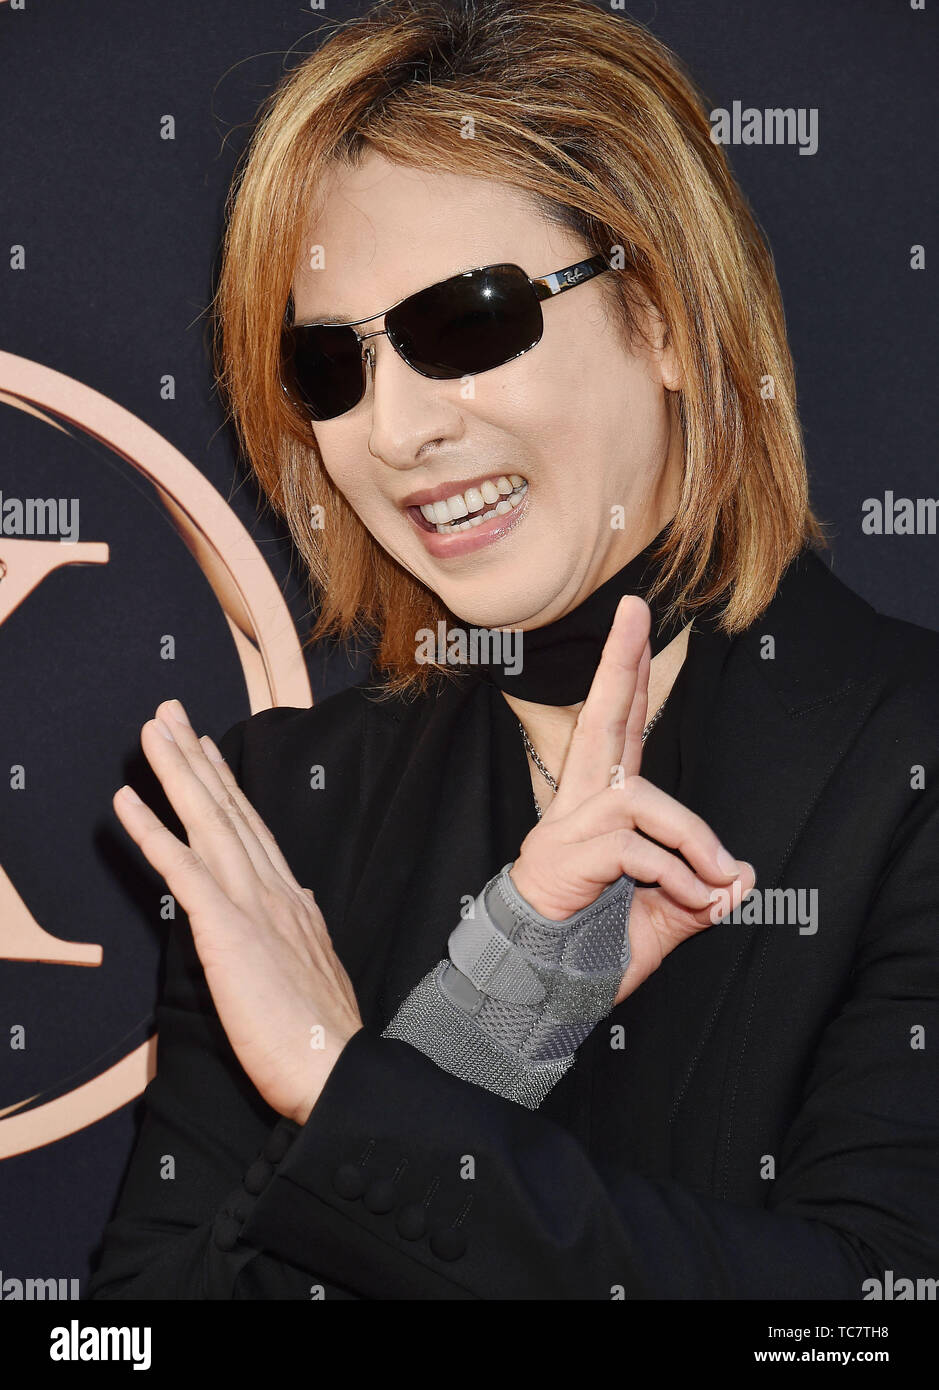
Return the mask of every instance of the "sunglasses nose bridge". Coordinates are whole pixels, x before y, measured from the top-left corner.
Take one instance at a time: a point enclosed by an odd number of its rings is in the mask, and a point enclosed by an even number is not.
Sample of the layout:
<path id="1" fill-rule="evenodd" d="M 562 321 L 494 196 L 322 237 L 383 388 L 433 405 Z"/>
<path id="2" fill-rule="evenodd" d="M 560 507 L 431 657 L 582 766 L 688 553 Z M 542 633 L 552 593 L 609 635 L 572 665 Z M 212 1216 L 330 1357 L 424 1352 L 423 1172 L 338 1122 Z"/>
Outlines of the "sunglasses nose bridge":
<path id="1" fill-rule="evenodd" d="M 369 387 L 369 374 L 374 382 L 376 355 L 374 346 L 369 340 L 381 336 L 388 336 L 385 327 L 366 333 L 356 332 L 362 352 L 363 378 L 363 394 Z M 384 317 L 376 315 L 375 317 Z"/>
<path id="2" fill-rule="evenodd" d="M 382 336 L 386 336 L 393 350 L 402 361 L 416 371 L 401 348 L 394 334 L 388 332 L 387 327 L 370 333 L 358 335 L 363 357 L 363 382 L 364 390 L 368 389 L 369 372 L 374 386 L 377 358 L 375 345 L 367 340 Z M 420 376 L 425 374 L 417 372 Z"/>
<path id="3" fill-rule="evenodd" d="M 393 338 L 387 334 L 384 329 L 377 333 L 362 336 L 363 378 L 363 394 L 367 393 L 370 384 L 374 390 L 376 376 L 377 356 L 375 344 L 363 342 L 366 337 L 387 336 L 393 350 L 407 366 L 411 365 L 399 350 Z"/>

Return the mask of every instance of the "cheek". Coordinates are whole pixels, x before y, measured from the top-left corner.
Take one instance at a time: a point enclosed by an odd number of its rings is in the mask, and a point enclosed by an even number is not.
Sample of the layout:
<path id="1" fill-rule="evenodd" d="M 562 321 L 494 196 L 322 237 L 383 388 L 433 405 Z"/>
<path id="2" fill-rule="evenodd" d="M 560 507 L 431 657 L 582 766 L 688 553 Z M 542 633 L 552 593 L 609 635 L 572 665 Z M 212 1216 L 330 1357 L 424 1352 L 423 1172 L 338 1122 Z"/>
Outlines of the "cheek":
<path id="1" fill-rule="evenodd" d="M 506 421 L 516 421 L 519 431 L 554 448 L 575 448 L 581 455 L 591 440 L 615 438 L 630 407 L 640 396 L 639 364 L 625 353 L 605 324 L 595 325 L 574 321 L 546 334 L 537 347 L 508 365 L 497 398 Z"/>
<path id="2" fill-rule="evenodd" d="M 606 343 L 599 333 L 570 348 L 554 347 L 539 359 L 536 352 L 517 360 L 497 391 L 487 398 L 478 393 L 477 407 L 546 465 L 544 480 L 564 491 L 570 479 L 618 477 L 623 461 L 630 462 L 630 473 L 640 469 L 647 458 L 650 467 L 656 465 L 667 422 L 664 391 L 649 376 L 645 360 L 626 355 L 618 343 Z"/>
<path id="3" fill-rule="evenodd" d="M 316 426 L 314 432 L 323 469 L 334 485 L 351 503 L 359 496 L 365 496 L 368 470 L 362 463 L 363 458 L 369 458 L 367 444 L 363 439 L 361 429 L 353 429 L 347 424 L 324 422 Z"/>
<path id="4" fill-rule="evenodd" d="M 649 365 L 644 358 L 631 356 L 612 348 L 588 378 L 582 379 L 581 416 L 587 434 L 610 451 L 610 458 L 629 461 L 632 470 L 657 467 L 661 461 L 660 455 L 668 436 L 667 398 L 661 383 L 650 374 Z"/>

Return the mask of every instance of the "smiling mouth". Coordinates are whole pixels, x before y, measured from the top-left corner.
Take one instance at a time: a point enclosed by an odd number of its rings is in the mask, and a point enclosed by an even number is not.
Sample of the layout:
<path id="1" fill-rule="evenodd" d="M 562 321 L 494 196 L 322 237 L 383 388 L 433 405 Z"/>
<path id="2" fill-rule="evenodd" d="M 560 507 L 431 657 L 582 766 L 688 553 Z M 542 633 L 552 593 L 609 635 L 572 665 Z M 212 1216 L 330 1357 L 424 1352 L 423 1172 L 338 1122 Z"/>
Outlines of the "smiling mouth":
<path id="1" fill-rule="evenodd" d="M 497 516 L 507 515 L 518 507 L 527 493 L 529 483 L 519 475 L 500 475 L 497 482 L 483 484 L 481 489 L 470 489 L 438 503 L 408 506 L 406 510 L 421 529 L 439 534 L 449 534 L 472 529 Z"/>

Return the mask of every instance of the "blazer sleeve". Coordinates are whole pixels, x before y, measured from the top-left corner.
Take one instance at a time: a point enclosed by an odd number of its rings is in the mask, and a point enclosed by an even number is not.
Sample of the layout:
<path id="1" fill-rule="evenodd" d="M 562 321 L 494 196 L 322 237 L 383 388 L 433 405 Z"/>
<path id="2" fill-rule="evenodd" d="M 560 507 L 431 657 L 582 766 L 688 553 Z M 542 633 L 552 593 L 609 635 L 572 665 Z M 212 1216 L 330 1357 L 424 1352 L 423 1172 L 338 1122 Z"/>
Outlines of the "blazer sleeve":
<path id="1" fill-rule="evenodd" d="M 92 1298 L 308 1298 L 327 1285 L 331 1295 L 375 1299 L 633 1299 L 860 1299 L 864 1280 L 891 1269 L 908 1277 L 932 1276 L 939 1242 L 939 1094 L 934 1057 L 939 1025 L 937 945 L 939 798 L 921 799 L 899 829 L 860 939 L 850 995 L 821 1037 L 802 1101 L 786 1137 L 767 1208 L 749 1207 L 704 1195 L 677 1183 L 598 1167 L 575 1138 L 548 1118 L 453 1077 L 410 1046 L 364 1027 L 347 1043 L 304 1126 L 277 1117 L 258 1097 L 226 1042 L 186 926 L 174 928 L 159 1019 L 158 1075 L 148 1088 L 142 1131 L 90 1291 Z M 237 734 L 232 730 L 221 749 L 236 768 Z M 923 1028 L 926 1047 L 911 1046 L 917 1028 Z M 175 1178 L 165 1178 L 167 1156 L 174 1158 Z"/>

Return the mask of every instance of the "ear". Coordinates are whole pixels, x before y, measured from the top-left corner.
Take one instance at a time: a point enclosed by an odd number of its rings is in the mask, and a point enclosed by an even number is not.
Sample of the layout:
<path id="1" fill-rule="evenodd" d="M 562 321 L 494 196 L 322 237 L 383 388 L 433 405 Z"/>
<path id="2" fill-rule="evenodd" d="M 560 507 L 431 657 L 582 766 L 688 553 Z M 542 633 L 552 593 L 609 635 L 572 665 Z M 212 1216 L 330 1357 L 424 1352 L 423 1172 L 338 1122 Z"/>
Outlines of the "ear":
<path id="1" fill-rule="evenodd" d="M 660 311 L 643 293 L 641 299 L 641 325 L 644 340 L 647 346 L 650 364 L 665 390 L 673 392 L 680 390 L 683 384 L 683 378 L 673 346 L 671 332 Z"/>
<path id="2" fill-rule="evenodd" d="M 673 392 L 679 391 L 683 384 L 683 377 L 671 341 L 671 333 L 666 325 L 663 330 L 661 344 L 658 348 L 655 356 L 660 370 L 663 387 L 667 390 Z"/>

